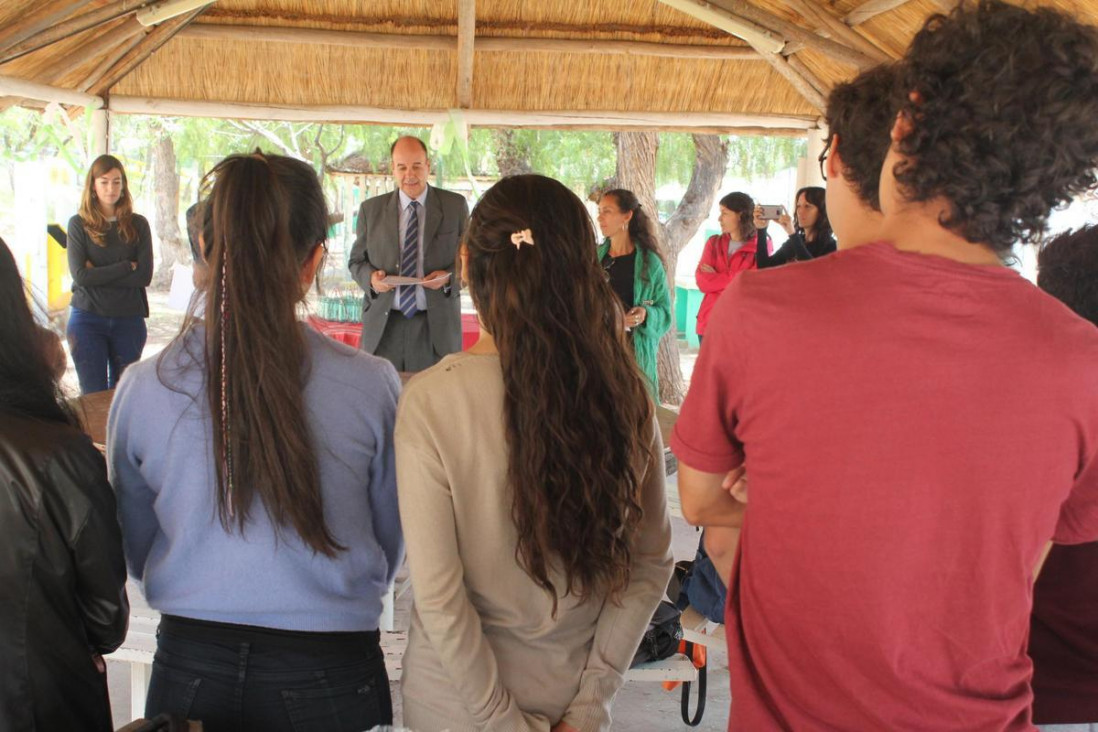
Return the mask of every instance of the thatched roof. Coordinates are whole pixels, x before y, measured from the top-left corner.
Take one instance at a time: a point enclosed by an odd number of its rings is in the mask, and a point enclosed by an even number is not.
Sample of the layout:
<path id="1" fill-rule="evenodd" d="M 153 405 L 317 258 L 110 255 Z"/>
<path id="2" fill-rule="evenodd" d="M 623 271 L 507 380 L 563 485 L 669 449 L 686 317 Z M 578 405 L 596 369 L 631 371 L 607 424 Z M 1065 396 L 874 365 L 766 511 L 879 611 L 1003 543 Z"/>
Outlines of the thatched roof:
<path id="1" fill-rule="evenodd" d="M 80 93 L 96 96 L 114 110 L 416 124 L 435 120 L 451 109 L 462 108 L 469 123 L 529 126 L 804 129 L 816 125 L 823 97 L 834 84 L 879 61 L 898 57 L 924 20 L 957 0 L 584 0 L 223 0 L 151 27 L 140 26 L 133 14 L 160 3 L 149 0 L 5 0 L 0 7 L 0 87 L 8 105 L 26 100 L 17 94 L 49 96 L 12 79 L 35 82 L 71 92 L 62 101 L 86 100 Z M 1056 6 L 1098 24 L 1098 3 L 1093 0 L 1039 0 L 1039 4 Z"/>

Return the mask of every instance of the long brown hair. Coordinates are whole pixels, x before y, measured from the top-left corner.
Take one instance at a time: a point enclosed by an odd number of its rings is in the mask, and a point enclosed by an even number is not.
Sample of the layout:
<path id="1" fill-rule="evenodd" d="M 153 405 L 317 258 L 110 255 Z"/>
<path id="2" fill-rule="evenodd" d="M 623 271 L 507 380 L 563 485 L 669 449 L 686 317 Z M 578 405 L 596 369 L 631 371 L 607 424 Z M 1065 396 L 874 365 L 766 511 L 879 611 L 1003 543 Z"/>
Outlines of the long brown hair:
<path id="1" fill-rule="evenodd" d="M 632 212 L 633 215 L 629 222 L 628 230 L 630 238 L 634 245 L 644 252 L 650 252 L 656 255 L 662 265 L 666 268 L 666 261 L 659 247 L 655 224 L 645 211 L 636 195 L 631 190 L 618 188 L 605 191 L 600 197 L 600 204 L 604 198 L 612 198 L 621 212 Z M 642 278 L 648 281 L 648 258 L 645 256 L 642 266 Z"/>
<path id="2" fill-rule="evenodd" d="M 584 601 L 606 595 L 613 599 L 628 586 L 637 527 L 642 516 L 639 494 L 646 470 L 652 469 L 653 410 L 642 376 L 626 344 L 615 297 L 596 258 L 597 239 L 590 218 L 580 200 L 561 183 L 540 175 L 506 177 L 488 190 L 473 211 L 465 239 L 469 287 L 485 329 L 491 333 L 499 351 L 505 391 L 505 420 L 509 455 L 508 480 L 513 492 L 512 516 L 518 531 L 517 560 L 534 581 L 552 596 L 555 615 L 559 589 Z M 515 247 L 511 234 L 528 229 L 535 244 Z M 553 568 L 563 573 L 565 587 L 557 588 L 551 578 Z"/>
<path id="3" fill-rule="evenodd" d="M 205 381 L 213 432 L 219 518 L 227 531 L 235 525 L 243 533 L 253 501 L 258 497 L 275 527 L 291 526 L 310 549 L 330 557 L 342 550 L 324 520 L 318 464 L 306 414 L 303 392 L 308 370 L 307 345 L 296 316 L 296 306 L 303 296 L 302 265 L 327 238 L 327 209 L 317 176 L 307 164 L 287 157 L 257 154 L 226 157 L 207 176 L 214 181 L 208 203 L 212 208 L 212 233 L 205 246 L 209 272 L 205 312 Z"/>
<path id="4" fill-rule="evenodd" d="M 87 174 L 83 188 L 78 214 L 83 222 L 85 230 L 94 243 L 100 246 L 105 246 L 104 241 L 105 236 L 110 227 L 110 223 L 100 209 L 98 204 L 94 186 L 95 180 L 113 170 L 118 170 L 122 177 L 122 193 L 115 207 L 115 215 L 121 239 L 128 243 L 136 241 L 137 237 L 133 221 L 133 203 L 126 174 L 121 162 L 112 155 L 100 155 L 93 162 Z"/>

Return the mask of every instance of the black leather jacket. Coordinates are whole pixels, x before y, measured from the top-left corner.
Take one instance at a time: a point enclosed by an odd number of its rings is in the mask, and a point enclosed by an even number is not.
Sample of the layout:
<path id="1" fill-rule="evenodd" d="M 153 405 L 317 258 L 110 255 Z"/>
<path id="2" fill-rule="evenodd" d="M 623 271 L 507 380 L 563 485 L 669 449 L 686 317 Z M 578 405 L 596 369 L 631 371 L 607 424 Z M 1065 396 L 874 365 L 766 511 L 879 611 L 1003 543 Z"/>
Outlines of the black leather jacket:
<path id="1" fill-rule="evenodd" d="M 66 425 L 35 421 L 0 412 L 0 620 L 0 731 L 112 730 L 105 675 L 97 672 L 92 653 L 110 653 L 123 642 L 127 628 L 129 608 L 125 588 L 125 566 L 114 495 L 108 483 L 104 460 L 85 435 Z"/>

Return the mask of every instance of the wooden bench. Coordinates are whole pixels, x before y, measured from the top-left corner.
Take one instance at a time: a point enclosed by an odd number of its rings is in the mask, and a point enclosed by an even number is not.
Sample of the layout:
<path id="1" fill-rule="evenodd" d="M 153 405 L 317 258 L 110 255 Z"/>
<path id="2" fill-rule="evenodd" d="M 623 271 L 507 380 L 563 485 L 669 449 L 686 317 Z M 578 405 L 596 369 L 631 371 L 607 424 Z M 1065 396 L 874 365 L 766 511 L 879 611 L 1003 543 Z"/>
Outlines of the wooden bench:
<path id="1" fill-rule="evenodd" d="M 149 615 L 131 615 L 127 635 L 121 647 L 104 658 L 108 660 L 128 663 L 130 667 L 131 681 L 131 719 L 139 719 L 143 718 L 151 668 L 157 645 L 156 633 L 160 618 L 158 613 L 148 610 Z"/>

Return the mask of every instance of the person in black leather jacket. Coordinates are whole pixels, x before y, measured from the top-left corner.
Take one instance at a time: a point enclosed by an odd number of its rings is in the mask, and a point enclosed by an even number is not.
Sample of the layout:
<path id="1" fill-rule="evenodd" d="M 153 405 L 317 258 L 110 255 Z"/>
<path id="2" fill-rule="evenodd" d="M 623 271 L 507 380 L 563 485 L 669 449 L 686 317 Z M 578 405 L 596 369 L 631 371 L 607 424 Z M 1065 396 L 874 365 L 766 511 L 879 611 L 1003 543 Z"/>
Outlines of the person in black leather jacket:
<path id="1" fill-rule="evenodd" d="M 24 289 L 11 252 L 0 239 L 0 396 L 0 581 L 0 731 L 113 730 L 102 655 L 116 649 L 125 638 L 129 609 L 125 586 L 125 568 L 114 495 L 108 482 L 105 462 L 62 399 L 24 295 Z"/>

